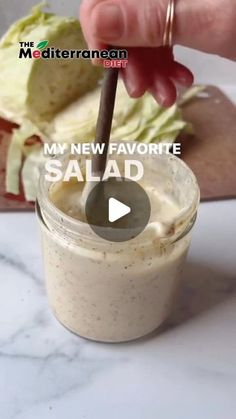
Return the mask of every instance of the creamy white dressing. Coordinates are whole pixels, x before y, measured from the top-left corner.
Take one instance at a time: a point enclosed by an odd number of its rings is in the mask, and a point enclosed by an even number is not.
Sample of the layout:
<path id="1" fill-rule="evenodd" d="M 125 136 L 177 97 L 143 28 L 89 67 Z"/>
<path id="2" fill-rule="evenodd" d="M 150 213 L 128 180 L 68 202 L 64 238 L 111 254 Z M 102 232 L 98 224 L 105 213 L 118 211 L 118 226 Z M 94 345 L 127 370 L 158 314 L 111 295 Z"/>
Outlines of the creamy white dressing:
<path id="1" fill-rule="evenodd" d="M 81 251 L 81 247 L 74 245 L 64 238 L 60 240 L 47 230 L 43 233 L 44 253 L 47 275 L 47 288 L 50 301 L 56 316 L 63 324 L 76 333 L 92 339 L 104 341 L 124 341 L 139 337 L 150 332 L 163 322 L 171 308 L 173 298 L 176 292 L 183 263 L 189 244 L 189 235 L 181 241 L 168 247 L 155 247 L 153 240 L 153 231 L 150 231 L 150 243 L 148 247 L 143 245 L 141 236 L 137 248 L 133 249 L 129 242 L 124 243 L 123 251 L 113 255 L 112 262 L 109 256 L 109 243 L 102 259 L 95 257 L 96 252 L 100 251 L 97 243 L 91 246 L 91 250 Z M 50 199 L 58 209 L 69 216 L 81 221 L 84 216 L 78 203 L 84 185 L 72 182 L 53 185 L 50 191 Z M 165 222 L 177 216 L 179 209 L 175 203 L 163 196 L 159 196 L 153 189 L 148 190 L 152 205 L 151 220 Z"/>
<path id="2" fill-rule="evenodd" d="M 144 161 L 145 173 L 141 186 L 146 190 L 151 202 L 151 219 L 146 229 L 134 239 L 123 243 L 112 243 L 95 236 L 84 235 L 85 219 L 79 203 L 84 184 L 75 182 L 59 183 L 50 186 L 46 197 L 56 206 L 49 215 L 47 205 L 42 210 L 47 229 L 42 224 L 42 233 L 47 289 L 50 303 L 57 318 L 70 330 L 82 336 L 99 341 L 117 342 L 131 340 L 149 333 L 158 327 L 167 317 L 172 307 L 174 297 L 178 290 L 180 276 L 190 242 L 190 232 L 185 232 L 197 209 L 199 193 L 195 177 L 186 165 L 172 156 Z M 59 225 L 54 223 L 54 215 L 59 220 Z M 71 218 L 63 218 L 63 213 Z M 177 238 L 181 232 L 181 239 Z"/>

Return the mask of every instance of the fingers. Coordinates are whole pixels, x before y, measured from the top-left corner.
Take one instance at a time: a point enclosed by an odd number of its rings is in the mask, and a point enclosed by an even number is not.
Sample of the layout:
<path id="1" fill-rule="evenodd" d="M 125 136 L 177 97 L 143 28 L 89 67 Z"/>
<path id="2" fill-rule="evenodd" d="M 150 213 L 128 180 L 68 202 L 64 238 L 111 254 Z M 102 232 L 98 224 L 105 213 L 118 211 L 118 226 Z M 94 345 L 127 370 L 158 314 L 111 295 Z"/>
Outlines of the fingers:
<path id="1" fill-rule="evenodd" d="M 129 67 L 130 68 L 125 71 L 121 71 L 122 77 L 127 91 L 130 97 L 134 98 L 138 98 L 142 96 L 146 91 L 147 89 L 146 78 L 140 73 L 139 68 L 132 67 L 134 68 L 132 69 Z"/>
<path id="2" fill-rule="evenodd" d="M 176 101 L 177 95 L 177 91 L 175 83 L 179 84 L 185 87 L 190 87 L 193 83 L 194 79 L 193 75 L 190 70 L 181 64 L 177 62 L 173 62 L 173 63 L 169 70 L 167 75 L 162 75 L 158 73 L 155 75 L 153 84 L 149 90 L 158 103 L 164 107 L 168 107 L 173 105 Z"/>
<path id="3" fill-rule="evenodd" d="M 151 87 L 149 90 L 155 99 L 161 106 L 166 107 L 172 106 L 176 101 L 176 95 L 177 97 L 176 88 L 173 82 L 165 76 L 158 74 L 157 74 Z"/>
<path id="4" fill-rule="evenodd" d="M 151 92 L 156 100 L 162 105 L 167 107 L 172 105 L 176 98 L 176 89 L 175 84 L 184 86 L 185 87 L 190 87 L 193 82 L 193 75 L 187 68 L 174 60 L 171 50 L 160 48 L 153 49 L 149 48 L 128 48 L 129 56 L 129 62 L 127 67 L 121 71 L 125 85 L 130 96 L 136 98 L 142 96 L 147 91 Z"/>
<path id="5" fill-rule="evenodd" d="M 151 0 L 139 1 L 137 5 L 137 0 L 84 0 L 80 10 L 80 17 L 82 28 L 89 46 L 94 45 L 94 39 L 98 48 L 101 43 L 110 44 L 117 46 L 143 46 L 156 47 L 162 44 L 162 39 L 164 30 L 166 11 L 168 0 Z"/>
<path id="6" fill-rule="evenodd" d="M 145 54 L 143 54 L 143 51 L 138 48 L 133 48 L 129 50 L 129 61 L 127 67 L 121 71 L 123 80 L 129 95 L 134 98 L 138 98 L 138 97 L 142 96 L 149 87 L 150 83 L 150 77 L 148 78 L 146 74 L 145 69 L 143 65 L 143 61 L 145 60 Z"/>
<path id="7" fill-rule="evenodd" d="M 193 84 L 194 80 L 194 77 L 192 73 L 188 68 L 181 64 L 177 62 L 173 62 L 173 63 L 169 71 L 169 77 L 170 77 L 176 82 L 182 85 L 182 86 L 189 87 Z"/>
<path id="8" fill-rule="evenodd" d="M 132 46 L 159 47 L 163 42 L 163 36 L 166 18 L 168 0 L 83 0 L 80 13 L 80 19 L 85 37 L 90 48 L 101 48 L 101 45 L 111 44 L 115 46 L 127 47 Z M 236 33 L 235 25 L 236 15 L 235 1 L 229 0 L 197 0 L 176 0 L 175 16 L 174 43 L 211 53 L 215 53 L 232 59 L 236 59 L 235 47 Z"/>
<path id="9" fill-rule="evenodd" d="M 120 70 L 127 90 L 130 96 L 134 98 L 140 97 L 147 91 L 151 92 L 155 99 L 163 106 L 167 107 L 172 105 L 176 100 L 176 90 L 175 83 L 188 87 L 193 83 L 193 75 L 186 67 L 174 61 L 173 52 L 171 48 L 156 47 L 162 44 L 163 27 L 165 22 L 165 16 L 168 0 L 148 0 L 139 3 L 139 7 L 137 7 L 137 0 L 84 0 L 81 7 L 80 14 L 81 21 L 84 33 L 90 49 L 101 49 L 106 48 L 108 44 L 122 46 L 128 48 L 129 58 L 129 62 L 127 68 Z M 157 48 L 149 48 L 154 46 Z"/>

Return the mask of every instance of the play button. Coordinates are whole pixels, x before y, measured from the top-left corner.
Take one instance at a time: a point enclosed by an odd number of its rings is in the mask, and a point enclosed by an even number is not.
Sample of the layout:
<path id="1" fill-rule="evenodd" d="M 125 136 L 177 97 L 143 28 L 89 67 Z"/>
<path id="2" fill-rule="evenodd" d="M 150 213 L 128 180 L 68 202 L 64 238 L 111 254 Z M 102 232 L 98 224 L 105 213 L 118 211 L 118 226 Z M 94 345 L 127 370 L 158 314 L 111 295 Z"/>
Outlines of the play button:
<path id="1" fill-rule="evenodd" d="M 108 220 L 112 223 L 123 217 L 131 212 L 131 208 L 114 198 L 110 198 L 109 201 Z"/>
<path id="2" fill-rule="evenodd" d="M 85 208 L 86 217 L 87 221 L 91 228 L 96 234 L 104 239 L 114 242 L 122 242 L 134 238 L 144 230 L 149 221 L 151 209 L 150 202 L 147 194 L 143 188 L 137 183 L 128 179 L 122 178 L 110 178 L 106 181 L 95 184 L 88 197 Z"/>

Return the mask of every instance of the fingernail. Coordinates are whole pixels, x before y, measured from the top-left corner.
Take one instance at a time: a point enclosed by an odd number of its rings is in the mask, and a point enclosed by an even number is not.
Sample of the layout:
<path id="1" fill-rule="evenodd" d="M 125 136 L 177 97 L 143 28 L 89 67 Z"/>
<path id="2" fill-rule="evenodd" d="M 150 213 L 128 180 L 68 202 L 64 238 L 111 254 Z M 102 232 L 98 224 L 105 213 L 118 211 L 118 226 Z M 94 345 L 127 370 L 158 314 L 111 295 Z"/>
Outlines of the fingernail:
<path id="1" fill-rule="evenodd" d="M 155 99 L 156 99 L 160 106 L 165 107 L 166 107 L 166 101 L 167 103 L 166 97 L 167 96 L 160 91 L 161 90 L 157 91 L 155 90 L 153 91 L 152 92 L 152 93 Z"/>
<path id="2" fill-rule="evenodd" d="M 163 94 L 162 96 L 162 93 L 158 92 L 156 95 L 158 101 L 161 106 L 165 107 L 166 105 L 166 98 Z"/>
<path id="3" fill-rule="evenodd" d="M 157 89 L 149 89 L 149 91 L 157 102 L 158 102 L 159 105 L 163 107 L 167 107 L 169 106 L 167 102 L 168 102 L 166 97 L 164 93 L 163 95 L 162 92 L 158 91 L 155 90 Z"/>
<path id="4" fill-rule="evenodd" d="M 137 91 L 136 85 L 128 78 L 126 80 L 126 86 L 129 96 L 134 97 L 135 97 L 136 93 L 137 94 L 136 90 Z"/>
<path id="5" fill-rule="evenodd" d="M 122 12 L 119 6 L 110 2 L 106 2 L 98 5 L 93 9 L 91 18 L 91 22 L 93 29 L 93 35 L 105 41 L 113 41 L 118 39 L 122 37 L 124 26 L 123 17 Z"/>

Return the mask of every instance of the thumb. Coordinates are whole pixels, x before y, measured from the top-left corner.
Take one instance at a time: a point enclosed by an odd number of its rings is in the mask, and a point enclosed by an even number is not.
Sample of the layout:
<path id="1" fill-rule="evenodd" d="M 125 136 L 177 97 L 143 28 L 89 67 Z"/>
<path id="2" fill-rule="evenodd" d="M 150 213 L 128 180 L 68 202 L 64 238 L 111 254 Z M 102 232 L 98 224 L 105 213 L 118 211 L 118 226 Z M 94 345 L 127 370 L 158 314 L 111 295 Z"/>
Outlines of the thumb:
<path id="1" fill-rule="evenodd" d="M 157 47 L 162 45 L 167 12 L 168 0 L 84 0 L 81 7 L 80 15 L 83 31 L 89 46 L 111 44 L 115 46 L 130 47 Z M 225 0 L 224 6 L 222 0 L 176 0 L 175 5 L 174 43 L 180 44 L 207 52 L 217 53 L 221 55 L 230 56 L 231 52 L 229 47 L 232 42 L 233 32 L 235 36 L 234 24 L 236 13 L 231 1 Z"/>

